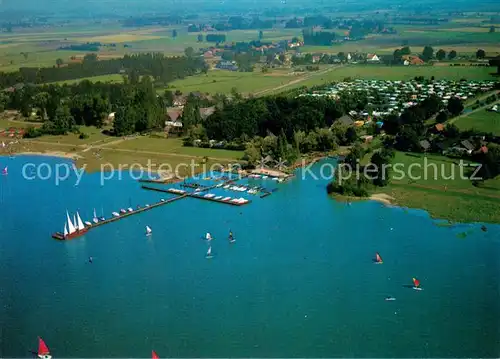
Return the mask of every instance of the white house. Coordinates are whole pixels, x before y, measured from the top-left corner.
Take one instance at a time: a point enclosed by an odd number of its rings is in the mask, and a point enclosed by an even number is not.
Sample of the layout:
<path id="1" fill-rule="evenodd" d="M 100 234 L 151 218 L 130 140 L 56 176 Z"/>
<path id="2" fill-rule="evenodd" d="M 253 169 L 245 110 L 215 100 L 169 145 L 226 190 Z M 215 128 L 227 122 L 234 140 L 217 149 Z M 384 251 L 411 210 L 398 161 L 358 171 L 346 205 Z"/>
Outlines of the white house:
<path id="1" fill-rule="evenodd" d="M 367 57 L 367 62 L 380 62 L 380 58 L 375 54 L 368 54 Z"/>

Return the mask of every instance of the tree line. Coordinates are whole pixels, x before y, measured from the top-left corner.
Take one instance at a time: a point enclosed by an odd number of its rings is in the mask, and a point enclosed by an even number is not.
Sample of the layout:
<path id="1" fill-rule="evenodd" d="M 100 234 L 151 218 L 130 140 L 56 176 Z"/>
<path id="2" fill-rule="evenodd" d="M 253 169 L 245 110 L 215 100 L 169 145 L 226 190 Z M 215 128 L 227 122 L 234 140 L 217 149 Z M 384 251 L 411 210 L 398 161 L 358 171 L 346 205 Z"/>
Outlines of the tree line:
<path id="1" fill-rule="evenodd" d="M 126 55 L 122 58 L 99 60 L 95 54 L 89 54 L 84 57 L 82 63 L 71 63 L 63 67 L 30 68 L 24 67 L 19 69 L 19 71 L 6 73 L 0 71 L 0 88 L 5 88 L 20 83 L 30 83 L 39 84 L 76 79 L 95 76 L 123 73 L 125 74 L 133 72 L 138 76 L 151 76 L 156 82 L 167 83 L 176 79 L 207 71 L 207 66 L 202 58 L 198 57 L 166 57 L 162 54 L 158 53 L 146 53 L 138 54 Z"/>

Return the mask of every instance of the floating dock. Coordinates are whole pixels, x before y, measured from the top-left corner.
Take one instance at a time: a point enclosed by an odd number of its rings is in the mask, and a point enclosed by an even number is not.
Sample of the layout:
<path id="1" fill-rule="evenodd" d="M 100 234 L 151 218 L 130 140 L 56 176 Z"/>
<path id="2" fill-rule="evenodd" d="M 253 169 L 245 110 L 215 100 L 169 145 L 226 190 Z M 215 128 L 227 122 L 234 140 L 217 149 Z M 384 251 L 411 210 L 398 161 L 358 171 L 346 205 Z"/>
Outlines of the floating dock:
<path id="1" fill-rule="evenodd" d="M 196 192 L 190 193 L 180 190 L 172 188 L 166 189 L 161 189 L 142 185 L 142 189 L 150 190 L 167 193 L 178 195 L 184 198 L 187 197 L 195 198 L 219 203 L 227 204 L 235 206 L 240 206 L 245 205 L 251 203 L 251 201 L 246 199 L 245 198 L 245 202 L 237 202 L 233 201 L 238 198 L 224 197 L 227 199 L 222 198 L 216 199 L 215 195 L 211 197 L 205 197 L 201 192 Z M 208 188 L 211 189 L 212 187 Z"/>

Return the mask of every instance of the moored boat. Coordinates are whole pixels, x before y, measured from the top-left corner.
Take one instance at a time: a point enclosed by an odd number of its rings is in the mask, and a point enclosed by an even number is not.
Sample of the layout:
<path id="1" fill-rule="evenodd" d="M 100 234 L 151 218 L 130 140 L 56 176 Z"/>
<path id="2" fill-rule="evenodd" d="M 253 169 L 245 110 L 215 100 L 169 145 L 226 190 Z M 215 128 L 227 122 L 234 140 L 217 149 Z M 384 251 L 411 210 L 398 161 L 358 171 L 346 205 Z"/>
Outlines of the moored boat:
<path id="1" fill-rule="evenodd" d="M 119 217 L 120 215 L 120 214 L 116 212 L 112 212 L 112 215 L 115 217 Z"/>
<path id="2" fill-rule="evenodd" d="M 93 214 L 93 220 L 92 218 L 93 223 L 97 223 L 96 224 L 100 221 L 99 220 L 97 217 L 95 208 L 94 207 Z"/>
<path id="3" fill-rule="evenodd" d="M 66 214 L 67 217 L 64 225 L 64 229 L 62 233 L 59 232 L 52 235 L 53 238 L 61 240 L 66 240 L 74 238 L 82 235 L 87 232 L 87 228 L 84 224 L 78 212 L 74 217 L 72 222 L 71 220 L 68 211 Z"/>

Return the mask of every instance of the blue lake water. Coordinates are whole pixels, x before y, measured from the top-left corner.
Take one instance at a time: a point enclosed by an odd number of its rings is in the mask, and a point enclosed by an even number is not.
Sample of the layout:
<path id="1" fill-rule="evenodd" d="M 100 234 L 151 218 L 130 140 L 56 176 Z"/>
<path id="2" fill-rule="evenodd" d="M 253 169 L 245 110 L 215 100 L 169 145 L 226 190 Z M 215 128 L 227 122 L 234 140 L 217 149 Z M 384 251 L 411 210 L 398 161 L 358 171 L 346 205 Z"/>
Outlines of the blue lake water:
<path id="1" fill-rule="evenodd" d="M 29 349 L 36 349 L 36 336 L 43 337 L 55 357 L 148 357 L 153 349 L 162 357 L 497 357 L 500 353 L 500 226 L 487 224 L 488 232 L 482 232 L 479 224 L 465 224 L 441 228 L 423 211 L 388 207 L 369 201 L 345 205 L 326 196 L 326 180 L 295 179 L 283 185 L 267 180 L 249 180 L 254 184 L 279 189 L 268 198 L 219 190 L 214 193 L 253 199 L 252 204 L 237 207 L 188 198 L 91 230 L 83 237 L 68 241 L 51 240 L 51 233 L 62 230 L 66 209 L 72 212 L 79 210 L 84 220 L 91 220 L 93 208 L 109 217 L 112 211 L 158 201 L 171 195 L 143 190 L 126 172 L 101 186 L 99 173 L 85 175 L 79 185 L 75 187 L 75 175 L 56 187 L 53 180 L 24 180 L 21 173 L 24 163 L 47 163 L 53 167 L 64 160 L 52 158 L 20 156 L 14 159 L 0 158 L 0 168 L 9 165 L 9 175 L 0 178 L 0 357 L 27 357 Z M 214 259 L 206 260 L 207 243 L 200 238 L 207 232 L 212 233 Z M 424 290 L 419 292 L 403 286 L 411 284 L 412 277 L 418 277 Z M 378 250 L 385 264 L 373 265 L 372 259 Z M 153 228 L 153 234 L 149 239 L 143 234 L 146 224 Z M 235 233 L 236 244 L 227 243 L 229 229 Z M 397 297 L 395 302 L 384 301 L 386 295 Z M 465 239 L 456 235 L 467 232 Z M 90 255 L 95 261 L 87 264 Z"/>

